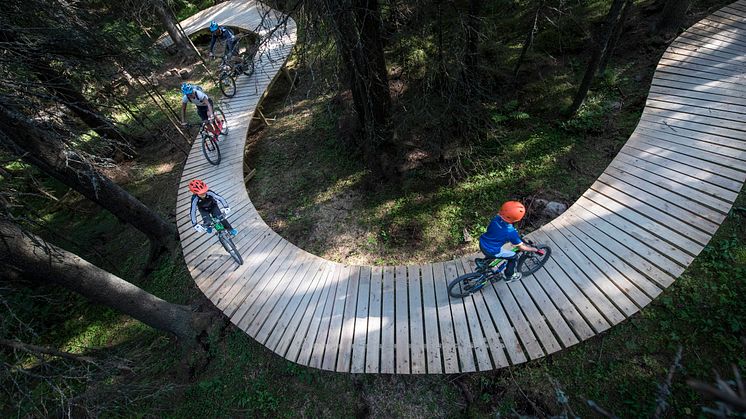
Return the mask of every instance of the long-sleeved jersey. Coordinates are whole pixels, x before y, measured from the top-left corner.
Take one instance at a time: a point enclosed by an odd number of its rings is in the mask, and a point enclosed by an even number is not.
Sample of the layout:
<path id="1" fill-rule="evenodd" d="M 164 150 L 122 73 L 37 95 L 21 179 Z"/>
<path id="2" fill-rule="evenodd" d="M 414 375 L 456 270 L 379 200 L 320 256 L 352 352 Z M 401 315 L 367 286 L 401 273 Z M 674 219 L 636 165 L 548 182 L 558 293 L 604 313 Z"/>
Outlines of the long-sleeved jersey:
<path id="1" fill-rule="evenodd" d="M 197 225 L 197 212 L 199 211 L 201 214 L 205 223 L 209 223 L 209 215 L 218 204 L 224 208 L 228 208 L 228 204 L 226 200 L 215 192 L 208 190 L 204 199 L 200 198 L 197 194 L 194 194 L 191 201 L 190 218 L 193 225 Z"/>
<path id="2" fill-rule="evenodd" d="M 234 39 L 234 35 L 232 31 L 226 27 L 220 26 L 221 35 L 217 35 L 214 31 L 211 36 L 211 40 L 209 50 L 210 53 L 213 53 L 215 44 L 218 39 L 219 38 L 226 42 Z"/>

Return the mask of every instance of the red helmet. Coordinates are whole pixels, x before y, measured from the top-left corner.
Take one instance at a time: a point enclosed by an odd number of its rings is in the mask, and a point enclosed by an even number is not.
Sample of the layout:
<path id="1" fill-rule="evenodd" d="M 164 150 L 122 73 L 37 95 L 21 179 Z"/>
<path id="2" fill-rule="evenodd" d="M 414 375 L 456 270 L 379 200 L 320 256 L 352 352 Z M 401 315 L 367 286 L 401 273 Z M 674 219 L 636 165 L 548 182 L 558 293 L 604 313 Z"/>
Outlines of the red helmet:
<path id="1" fill-rule="evenodd" d="M 195 179 L 191 181 L 190 182 L 188 186 L 188 187 L 191 192 L 195 194 L 203 194 L 207 192 L 208 188 L 207 184 L 203 181 L 199 179 Z"/>
<path id="2" fill-rule="evenodd" d="M 526 211 L 524 205 L 517 201 L 506 201 L 501 207 L 499 214 L 504 220 L 510 223 L 514 223 L 520 221 L 524 216 Z"/>

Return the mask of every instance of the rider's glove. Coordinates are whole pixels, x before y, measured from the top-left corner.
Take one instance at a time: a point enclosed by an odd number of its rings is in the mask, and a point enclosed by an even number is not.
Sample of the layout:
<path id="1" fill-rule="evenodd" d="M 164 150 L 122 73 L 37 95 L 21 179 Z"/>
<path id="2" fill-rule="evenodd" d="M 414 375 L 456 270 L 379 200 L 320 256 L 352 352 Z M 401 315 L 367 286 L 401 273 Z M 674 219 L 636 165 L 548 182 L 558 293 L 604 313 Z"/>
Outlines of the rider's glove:
<path id="1" fill-rule="evenodd" d="M 204 226 L 200 225 L 201 224 L 197 224 L 193 226 L 196 231 L 201 233 L 205 231 L 205 230 Z"/>
<path id="2" fill-rule="evenodd" d="M 226 215 L 230 213 L 231 210 L 230 207 L 226 207 L 221 209 L 221 212 Z"/>
<path id="3" fill-rule="evenodd" d="M 211 234 L 212 232 L 212 227 L 210 226 L 208 226 L 206 231 L 207 231 L 208 234 Z"/>

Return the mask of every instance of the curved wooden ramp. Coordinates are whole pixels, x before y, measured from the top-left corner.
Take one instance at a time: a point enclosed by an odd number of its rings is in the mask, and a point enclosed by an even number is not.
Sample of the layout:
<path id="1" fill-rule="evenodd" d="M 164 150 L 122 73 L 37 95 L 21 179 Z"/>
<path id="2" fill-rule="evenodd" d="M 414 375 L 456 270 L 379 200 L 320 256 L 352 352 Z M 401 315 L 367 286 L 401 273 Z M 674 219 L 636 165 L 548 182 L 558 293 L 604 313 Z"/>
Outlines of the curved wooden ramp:
<path id="1" fill-rule="evenodd" d="M 714 13 L 682 34 L 665 52 L 655 73 L 646 106 L 635 132 L 601 176 L 568 211 L 530 236 L 553 247 L 553 259 L 534 276 L 512 284 L 498 283 L 467 299 L 449 299 L 445 285 L 456 276 L 472 269 L 470 257 L 424 265 L 404 266 L 350 266 L 328 261 L 301 250 L 272 231 L 255 211 L 242 180 L 243 150 L 248 126 L 258 102 L 283 65 L 295 41 L 295 23 L 288 19 L 285 30 L 269 31 L 281 16 L 250 2 L 231 1 L 204 11 L 182 23 L 189 34 L 206 27 L 210 19 L 266 34 L 270 41 L 262 48 L 255 76 L 238 78 L 238 95 L 224 104 L 231 131 L 221 146 L 225 157 L 219 168 L 207 164 L 195 142 L 184 168 L 177 198 L 177 216 L 184 256 L 194 280 L 207 297 L 240 328 L 279 355 L 299 364 L 333 371 L 361 373 L 451 373 L 489 370 L 540 358 L 591 337 L 632 316 L 676 280 L 708 242 L 729 211 L 746 178 L 746 85 L 743 73 L 746 56 L 746 0 L 741 0 Z M 241 230 L 235 240 L 246 262 L 237 268 L 213 237 L 195 233 L 189 223 L 187 182 L 199 177 L 228 199 L 234 211 L 230 219 Z"/>

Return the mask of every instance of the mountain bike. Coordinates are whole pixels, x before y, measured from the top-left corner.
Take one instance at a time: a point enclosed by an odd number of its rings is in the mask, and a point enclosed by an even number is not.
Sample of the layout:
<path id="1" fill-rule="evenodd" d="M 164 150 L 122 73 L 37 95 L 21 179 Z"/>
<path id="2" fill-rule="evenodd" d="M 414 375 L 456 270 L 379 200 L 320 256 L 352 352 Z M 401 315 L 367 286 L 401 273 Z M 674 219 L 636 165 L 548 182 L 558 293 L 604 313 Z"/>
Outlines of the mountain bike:
<path id="1" fill-rule="evenodd" d="M 209 126 L 207 121 L 203 121 L 199 124 L 187 124 L 188 127 L 200 125 L 199 134 L 201 141 L 201 147 L 204 155 L 210 164 L 217 165 L 221 162 L 221 154 L 218 144 L 220 135 L 226 135 L 228 128 L 224 113 L 218 106 L 213 107 L 215 122 L 217 123 L 219 130 L 215 132 Z"/>
<path id="2" fill-rule="evenodd" d="M 235 80 L 239 74 L 250 76 L 254 73 L 254 63 L 253 58 L 256 53 L 256 48 L 250 48 L 246 53 L 240 54 L 240 47 L 238 43 L 234 50 L 238 51 L 239 60 L 232 60 L 233 52 L 229 52 L 222 57 L 220 67 L 220 72 L 218 78 L 218 84 L 222 93 L 227 97 L 233 97 L 236 92 L 236 85 Z"/>
<path id="3" fill-rule="evenodd" d="M 491 282 L 499 280 L 505 280 L 505 276 L 504 271 L 507 265 L 508 260 L 500 258 L 475 258 L 476 268 L 474 272 L 468 273 L 460 276 L 449 283 L 448 288 L 449 295 L 456 298 L 463 298 L 478 291 Z M 526 240 L 526 244 L 538 248 L 539 252 L 521 252 L 517 246 L 512 249 L 515 252 L 520 252 L 516 266 L 516 271 L 525 276 L 533 274 L 543 267 L 551 255 L 551 249 L 548 245 L 538 244 Z"/>
<path id="4" fill-rule="evenodd" d="M 234 243 L 229 232 L 225 228 L 222 222 L 225 218 L 225 216 L 216 217 L 210 214 L 211 221 L 208 228 L 214 228 L 215 233 L 218 237 L 218 239 L 224 248 L 238 265 L 243 265 L 243 260 Z"/>

